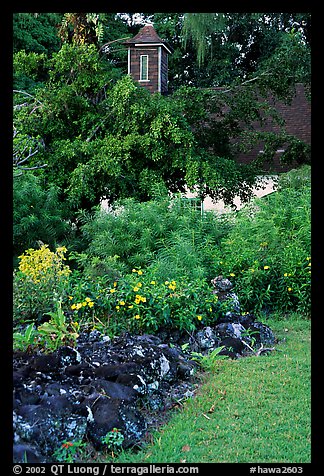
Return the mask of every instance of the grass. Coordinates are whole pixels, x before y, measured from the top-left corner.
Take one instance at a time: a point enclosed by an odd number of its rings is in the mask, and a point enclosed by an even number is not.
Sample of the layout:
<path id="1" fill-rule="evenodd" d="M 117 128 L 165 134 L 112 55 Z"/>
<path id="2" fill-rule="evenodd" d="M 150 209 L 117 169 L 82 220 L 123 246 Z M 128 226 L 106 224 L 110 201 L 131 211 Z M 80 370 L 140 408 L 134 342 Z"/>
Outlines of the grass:
<path id="1" fill-rule="evenodd" d="M 295 316 L 284 320 L 268 320 L 267 324 L 272 328 L 280 341 L 276 346 L 277 350 L 266 356 L 248 357 L 237 360 L 218 360 L 210 370 L 203 375 L 203 383 L 195 397 L 188 400 L 181 409 L 173 413 L 169 422 L 158 431 L 153 432 L 151 443 L 138 453 L 123 452 L 113 461 L 117 463 L 281 463 L 306 463 L 311 461 L 310 439 L 311 407 L 310 350 L 310 321 Z"/>

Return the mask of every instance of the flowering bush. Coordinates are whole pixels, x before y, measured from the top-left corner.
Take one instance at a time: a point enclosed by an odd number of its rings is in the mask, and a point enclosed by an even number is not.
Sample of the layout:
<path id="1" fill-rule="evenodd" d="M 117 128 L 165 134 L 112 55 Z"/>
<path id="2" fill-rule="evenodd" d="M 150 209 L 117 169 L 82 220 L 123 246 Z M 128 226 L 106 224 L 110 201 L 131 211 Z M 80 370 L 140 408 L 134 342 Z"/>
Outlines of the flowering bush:
<path id="1" fill-rule="evenodd" d="M 48 245 L 42 245 L 39 250 L 29 249 L 26 252 L 19 256 L 20 261 L 19 265 L 19 269 L 22 273 L 31 278 L 34 283 L 46 282 L 50 281 L 51 283 L 64 277 L 68 276 L 71 271 L 69 267 L 62 262 L 67 259 L 64 256 L 67 250 L 66 247 L 58 247 L 55 252 L 50 252 Z"/>
<path id="2" fill-rule="evenodd" d="M 19 266 L 18 270 L 14 272 L 13 289 L 14 293 L 14 321 L 25 321 L 29 319 L 40 319 L 44 313 L 50 312 L 54 310 L 55 306 L 53 302 L 54 297 L 60 297 L 64 296 L 71 271 L 69 267 L 64 263 L 67 250 L 65 247 L 58 247 L 55 252 L 50 251 L 48 245 L 42 245 L 39 250 L 29 249 L 19 257 Z"/>
<path id="3" fill-rule="evenodd" d="M 311 203 L 309 182 L 304 181 L 298 182 L 294 181 L 295 186 L 287 186 L 286 181 L 284 188 L 279 192 L 255 201 L 252 206 L 240 211 L 237 217 L 233 228 L 226 238 L 222 241 L 219 254 L 222 258 L 218 260 L 217 273 L 230 278 L 235 285 L 235 291 L 239 297 L 242 306 L 250 311 L 258 312 L 262 310 L 270 312 L 300 312 L 306 316 L 310 316 L 311 288 L 311 262 L 310 251 L 311 247 L 310 222 Z"/>
<path id="4" fill-rule="evenodd" d="M 208 302 L 210 308 L 206 309 L 205 297 L 208 296 L 208 301 L 213 299 L 210 290 L 204 281 L 192 283 L 184 281 L 178 282 L 173 280 L 161 282 L 142 270 L 133 269 L 132 274 L 117 282 L 116 287 L 112 287 L 109 291 L 112 295 L 115 301 L 114 303 L 115 313 L 121 321 L 127 322 L 127 326 L 129 330 L 136 331 L 153 332 L 162 327 L 192 330 L 198 324 L 197 315 L 204 314 L 207 321 L 207 312 L 209 318 L 212 311 L 212 302 Z"/>
<path id="5" fill-rule="evenodd" d="M 211 287 L 205 280 L 189 280 L 185 278 L 176 281 L 172 279 L 164 281 L 159 280 L 146 270 L 133 268 L 131 273 L 108 283 L 103 279 L 98 278 L 95 282 L 91 281 L 83 276 L 82 280 L 75 281 L 75 288 L 72 284 L 74 271 L 70 282 L 69 295 L 67 304 L 68 311 L 73 313 L 73 321 L 86 325 L 91 324 L 92 328 L 102 330 L 109 334 L 114 335 L 123 331 L 140 332 L 154 332 L 161 328 L 170 329 L 185 329 L 189 331 L 212 322 L 215 322 L 220 314 L 226 312 L 225 304 L 218 302 L 217 296 L 213 295 Z"/>
<path id="6" fill-rule="evenodd" d="M 287 267 L 281 262 L 274 263 L 270 266 L 260 264 L 257 260 L 253 261 L 251 266 L 244 268 L 233 273 L 232 282 L 235 283 L 235 291 L 238 295 L 243 308 L 254 312 L 269 311 L 287 312 L 294 311 L 300 312 L 309 315 L 310 308 L 311 263 L 309 255 L 297 263 Z M 284 271 L 288 269 L 290 272 Z"/>
<path id="7" fill-rule="evenodd" d="M 210 325 L 226 312 L 226 304 L 218 302 L 209 284 L 210 278 L 221 274 L 232 281 L 241 304 L 242 311 L 257 312 L 298 312 L 308 316 L 310 312 L 310 291 L 311 269 L 310 246 L 310 189 L 309 180 L 288 180 L 280 192 L 258 200 L 238 213 L 226 234 L 217 234 L 211 219 L 206 221 L 203 234 L 194 234 L 192 228 L 194 222 L 182 216 L 183 228 L 169 234 L 168 240 L 160 238 L 159 244 L 168 247 L 166 255 L 152 246 L 153 237 L 149 234 L 151 250 L 150 258 L 147 263 L 130 265 L 138 255 L 138 246 L 133 252 L 127 247 L 127 263 L 112 249 L 115 258 L 121 261 L 119 269 L 103 268 L 103 273 L 95 274 L 93 269 L 82 266 L 72 271 L 65 263 L 66 248 L 61 247 L 52 253 L 46 244 L 38 250 L 28 249 L 20 258 L 19 268 L 14 275 L 14 318 L 20 322 L 36 319 L 55 310 L 54 302 L 62 301 L 62 312 L 71 319 L 67 323 L 75 334 L 82 328 L 99 329 L 110 335 L 116 335 L 124 331 L 137 332 L 154 332 L 161 328 L 186 330 L 190 331 L 200 326 Z M 189 260 L 186 266 L 182 266 L 193 250 L 199 249 L 199 255 L 207 253 L 207 259 L 195 261 Z M 31 327 L 27 333 L 18 334 L 21 347 L 35 338 Z M 187 233 L 191 232 L 190 247 L 181 248 L 181 237 Z M 155 208 L 152 213 L 154 226 L 158 226 Z M 87 253 L 82 253 L 83 262 L 87 261 Z M 101 262 L 99 256 L 94 258 Z M 209 234 L 214 237 L 210 241 Z"/>

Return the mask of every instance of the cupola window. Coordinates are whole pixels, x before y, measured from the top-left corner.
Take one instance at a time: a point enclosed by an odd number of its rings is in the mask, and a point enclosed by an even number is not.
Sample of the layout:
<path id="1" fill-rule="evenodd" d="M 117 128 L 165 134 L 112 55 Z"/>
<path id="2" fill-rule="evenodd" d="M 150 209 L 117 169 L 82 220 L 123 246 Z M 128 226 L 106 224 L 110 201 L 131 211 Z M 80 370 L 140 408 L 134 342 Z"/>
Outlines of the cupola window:
<path id="1" fill-rule="evenodd" d="M 141 55 L 140 58 L 140 81 L 148 81 L 148 55 Z"/>

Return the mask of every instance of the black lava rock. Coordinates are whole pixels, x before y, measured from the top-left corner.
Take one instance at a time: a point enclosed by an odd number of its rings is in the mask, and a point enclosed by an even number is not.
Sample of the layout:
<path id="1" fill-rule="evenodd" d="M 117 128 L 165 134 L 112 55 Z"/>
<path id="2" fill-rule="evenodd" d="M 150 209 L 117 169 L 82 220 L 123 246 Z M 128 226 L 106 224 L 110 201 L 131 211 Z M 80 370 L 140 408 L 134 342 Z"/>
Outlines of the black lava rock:
<path id="1" fill-rule="evenodd" d="M 200 364 L 192 360 L 192 351 L 206 355 L 221 346 L 220 355 L 236 358 L 253 353 L 259 355 L 254 349 L 274 345 L 275 339 L 272 329 L 255 319 L 252 314 L 240 315 L 238 298 L 232 291 L 233 285 L 229 280 L 219 276 L 212 281 L 214 291 L 222 301 L 229 300 L 230 310 L 213 326 L 205 327 L 191 333 L 163 329 L 156 335 L 132 335 L 127 333 L 112 339 L 95 331 L 80 334 L 75 348 L 64 346 L 49 354 L 16 352 L 13 359 L 14 383 L 13 407 L 14 449 L 14 462 L 40 463 L 55 462 L 54 454 L 64 441 L 80 441 L 85 438 L 95 449 L 102 450 L 105 446 L 103 438 L 116 427 L 123 435 L 123 444 L 125 448 L 139 444 L 154 421 L 158 423 L 165 419 L 165 412 L 182 399 L 193 395 L 194 377 Z M 163 416 L 155 416 L 159 411 Z"/>

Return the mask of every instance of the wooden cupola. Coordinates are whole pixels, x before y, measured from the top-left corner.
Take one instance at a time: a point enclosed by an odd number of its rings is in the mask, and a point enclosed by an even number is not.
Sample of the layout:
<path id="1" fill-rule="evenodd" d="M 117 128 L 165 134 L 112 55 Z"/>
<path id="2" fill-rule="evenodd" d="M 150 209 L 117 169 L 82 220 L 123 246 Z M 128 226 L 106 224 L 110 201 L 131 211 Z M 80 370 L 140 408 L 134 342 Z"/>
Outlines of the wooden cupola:
<path id="1" fill-rule="evenodd" d="M 147 89 L 152 93 L 159 92 L 163 94 L 167 93 L 168 89 L 168 54 L 172 53 L 171 47 L 158 36 L 153 26 L 148 23 L 132 38 L 123 42 L 128 48 L 128 74 L 132 76 L 134 80 Z"/>

